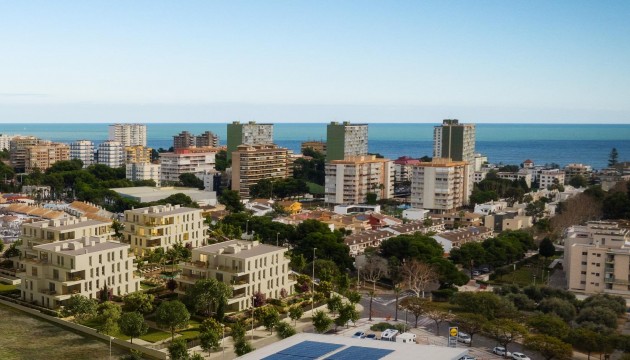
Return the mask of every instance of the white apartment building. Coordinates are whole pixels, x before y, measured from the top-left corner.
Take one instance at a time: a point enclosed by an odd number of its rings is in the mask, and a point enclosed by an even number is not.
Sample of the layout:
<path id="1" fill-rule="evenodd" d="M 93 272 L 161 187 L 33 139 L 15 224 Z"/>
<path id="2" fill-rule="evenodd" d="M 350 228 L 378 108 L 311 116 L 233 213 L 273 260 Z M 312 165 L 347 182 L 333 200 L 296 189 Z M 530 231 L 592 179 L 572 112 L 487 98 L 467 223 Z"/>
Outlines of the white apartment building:
<path id="1" fill-rule="evenodd" d="M 113 168 L 117 168 L 124 165 L 124 147 L 119 141 L 108 140 L 98 145 L 98 163 L 106 165 Z"/>
<path id="2" fill-rule="evenodd" d="M 140 124 L 114 124 L 109 126 L 109 140 L 116 141 L 120 143 L 123 147 L 130 146 L 135 146 L 137 145 L 146 146 L 147 144 L 146 125 Z"/>
<path id="3" fill-rule="evenodd" d="M 87 140 L 77 140 L 77 141 L 70 143 L 70 159 L 80 159 L 83 163 L 83 167 L 85 168 L 93 164 L 94 164 L 94 142 Z"/>
<path id="4" fill-rule="evenodd" d="M 192 173 L 197 175 L 201 175 L 208 171 L 215 171 L 215 161 L 217 150 L 216 148 L 183 148 L 175 150 L 175 152 L 160 153 L 161 177 L 161 181 L 179 181 L 179 175 L 186 173 Z"/>
<path id="5" fill-rule="evenodd" d="M 532 179 L 532 175 L 528 173 L 519 171 L 520 172 L 497 172 L 496 174 L 498 178 L 512 181 L 519 180 L 524 180 L 528 187 L 529 188 L 531 188 Z"/>
<path id="6" fill-rule="evenodd" d="M 474 155 L 474 169 L 472 169 L 476 172 L 481 170 L 483 166 L 484 165 L 488 163 L 488 157 L 484 155 L 478 153 Z"/>
<path id="7" fill-rule="evenodd" d="M 0 134 L 0 151 L 5 150 L 9 150 L 10 148 L 10 144 L 11 140 L 15 137 L 14 135 Z"/>
<path id="8" fill-rule="evenodd" d="M 253 121 L 241 124 L 240 122 L 236 121 L 227 125 L 227 159 L 230 160 L 233 154 L 240 145 L 250 145 L 273 144 L 273 124 L 265 123 L 267 124 L 259 124 Z"/>
<path id="9" fill-rule="evenodd" d="M 433 158 L 432 162 L 424 162 L 414 166 L 412 174 L 411 187 L 411 203 L 412 207 L 430 210 L 434 213 L 449 213 L 464 205 L 465 201 L 467 185 L 466 167 L 468 166 L 466 162 L 440 158 Z"/>
<path id="10" fill-rule="evenodd" d="M 157 187 L 159 187 L 161 183 L 161 164 L 141 163 L 126 163 L 126 178 L 131 181 L 146 180 L 151 180 L 155 181 Z"/>
<path id="11" fill-rule="evenodd" d="M 473 212 L 477 214 L 481 214 L 486 215 L 498 213 L 502 212 L 507 209 L 508 205 L 506 201 L 491 201 L 481 204 L 476 204 Z"/>
<path id="12" fill-rule="evenodd" d="M 539 174 L 539 189 L 546 189 L 550 186 L 557 182 L 558 184 L 563 185 L 565 181 L 565 172 L 561 170 L 557 169 L 552 169 L 548 170 L 542 170 Z"/>
<path id="13" fill-rule="evenodd" d="M 334 160 L 326 163 L 325 172 L 325 200 L 327 203 L 340 204 L 357 204 L 366 203 L 367 193 L 373 193 L 377 195 L 377 199 L 388 199 L 393 197 L 394 179 L 394 168 L 393 161 L 381 158 L 377 158 L 373 155 L 368 155 L 364 156 L 350 156 L 345 158 L 345 160 Z"/>
<path id="14" fill-rule="evenodd" d="M 109 295 L 116 295 L 120 296 L 140 290 L 140 278 L 133 273 L 136 268 L 133 262 L 134 256 L 129 253 L 129 245 L 113 241 L 108 241 L 98 237 L 84 237 L 78 239 L 61 241 L 49 244 L 39 245 L 33 248 L 34 255 L 22 259 L 17 274 L 21 279 L 21 294 L 22 300 L 31 302 L 41 306 L 54 309 L 62 305 L 73 295 L 81 295 L 91 298 L 99 299 L 99 293 L 107 287 Z"/>
<path id="15" fill-rule="evenodd" d="M 342 160 L 348 157 L 365 156 L 368 152 L 368 124 L 351 124 L 347 122 L 340 123 L 336 122 L 331 122 L 327 127 L 326 157 L 327 161 Z"/>
<path id="16" fill-rule="evenodd" d="M 567 183 L 575 176 L 579 175 L 589 179 L 592 174 L 593 170 L 590 165 L 586 165 L 579 163 L 571 163 L 564 167 L 565 176 L 565 180 Z"/>
<path id="17" fill-rule="evenodd" d="M 143 255 L 146 250 L 152 250 L 162 247 L 165 251 L 177 242 L 196 248 L 204 244 L 208 227 L 204 222 L 201 209 L 182 207 L 178 205 L 159 205 L 125 211 L 124 220 L 123 241 L 130 244 L 135 254 Z"/>
<path id="18" fill-rule="evenodd" d="M 584 226 L 574 226 L 566 230 L 564 241 L 565 250 L 564 254 L 563 265 L 566 275 L 567 286 L 570 291 L 586 294 L 608 293 L 630 298 L 630 234 L 628 229 L 622 228 L 615 222 L 593 221 Z"/>
<path id="19" fill-rule="evenodd" d="M 192 249 L 192 262 L 183 264 L 183 274 L 177 279 L 179 283 L 176 291 L 180 294 L 185 294 L 187 288 L 200 279 L 215 279 L 231 286 L 233 290 L 233 296 L 228 301 L 227 311 L 233 312 L 245 310 L 252 307 L 252 298 L 255 293 L 260 292 L 268 298 L 280 299 L 284 289 L 287 294 L 292 294 L 295 282 L 290 279 L 289 259 L 286 255 L 287 248 L 261 244 L 257 241 L 230 240 L 223 242 Z"/>
<path id="20" fill-rule="evenodd" d="M 468 204 L 469 198 L 472 193 L 475 177 L 476 157 L 475 151 L 476 139 L 476 129 L 475 124 L 465 124 L 461 123 L 456 119 L 447 119 L 443 121 L 442 125 L 434 127 L 434 143 L 433 158 L 448 158 L 457 161 L 462 161 L 466 162 L 465 175 L 467 179 L 465 185 L 464 204 Z"/>

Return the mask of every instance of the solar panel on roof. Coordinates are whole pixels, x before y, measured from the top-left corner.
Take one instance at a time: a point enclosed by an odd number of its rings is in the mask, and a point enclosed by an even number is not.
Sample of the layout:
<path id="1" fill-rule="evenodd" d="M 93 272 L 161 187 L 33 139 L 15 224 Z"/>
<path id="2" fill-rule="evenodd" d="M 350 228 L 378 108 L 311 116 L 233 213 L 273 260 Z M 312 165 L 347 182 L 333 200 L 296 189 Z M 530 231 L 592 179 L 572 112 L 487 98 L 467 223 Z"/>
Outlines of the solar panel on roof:
<path id="1" fill-rule="evenodd" d="M 326 360 L 355 360 L 359 359 L 364 360 L 378 360 L 386 356 L 395 350 L 374 348 L 356 346 L 352 346 L 339 352 L 327 357 Z"/>
<path id="2" fill-rule="evenodd" d="M 299 360 L 316 359 L 320 357 L 344 346 L 345 345 L 311 341 L 304 341 L 282 350 L 262 359 L 265 360 Z"/>

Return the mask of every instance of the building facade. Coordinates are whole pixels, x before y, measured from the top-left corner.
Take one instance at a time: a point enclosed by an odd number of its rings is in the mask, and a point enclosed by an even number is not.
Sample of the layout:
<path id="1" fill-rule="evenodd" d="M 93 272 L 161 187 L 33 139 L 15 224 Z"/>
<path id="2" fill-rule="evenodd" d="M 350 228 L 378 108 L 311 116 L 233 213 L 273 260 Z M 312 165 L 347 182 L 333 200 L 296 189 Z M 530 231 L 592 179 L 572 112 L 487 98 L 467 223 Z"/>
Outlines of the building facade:
<path id="1" fill-rule="evenodd" d="M 367 155 L 368 151 L 368 124 L 351 124 L 347 122 L 340 123 L 336 122 L 331 122 L 327 127 L 326 161 L 343 160 L 349 156 L 360 156 Z"/>
<path id="2" fill-rule="evenodd" d="M 628 229 L 622 228 L 616 222 L 593 221 L 584 226 L 574 226 L 566 230 L 564 241 L 564 250 L 563 267 L 565 271 L 568 290 L 589 295 L 591 294 L 604 293 L 623 296 L 629 299 L 630 295 L 630 248 L 627 244 L 630 240 Z"/>
<path id="3" fill-rule="evenodd" d="M 161 180 L 166 181 L 175 182 L 179 181 L 179 175 L 186 173 L 192 173 L 197 175 L 201 175 L 209 171 L 215 171 L 215 163 L 217 148 L 188 148 L 184 149 L 178 149 L 174 152 L 160 153 L 161 175 Z"/>
<path id="4" fill-rule="evenodd" d="M 327 203 L 340 204 L 359 204 L 367 202 L 367 196 L 370 192 L 376 194 L 377 199 L 388 199 L 393 197 L 394 187 L 394 166 L 392 161 L 388 159 L 377 158 L 373 155 L 365 156 L 350 156 L 343 160 L 334 160 L 326 163 L 325 174 L 325 200 Z"/>
<path id="5" fill-rule="evenodd" d="M 195 147 L 219 147 L 219 139 L 217 135 L 209 131 L 207 131 L 200 135 L 196 136 L 187 131 L 180 132 L 180 134 L 173 136 L 173 145 L 174 149 L 179 149 Z"/>
<path id="6" fill-rule="evenodd" d="M 195 146 L 198 147 L 219 147 L 220 144 L 218 135 L 214 134 L 214 133 L 209 131 L 205 131 L 205 132 L 195 137 Z"/>
<path id="7" fill-rule="evenodd" d="M 412 207 L 425 209 L 435 213 L 449 213 L 464 205 L 464 201 L 466 196 L 467 182 L 466 171 L 467 163 L 462 161 L 452 161 L 449 159 L 433 158 L 431 162 L 423 162 L 413 166 L 411 184 L 411 203 Z"/>
<path id="8" fill-rule="evenodd" d="M 136 146 L 128 146 L 124 148 L 125 158 L 125 164 L 136 163 L 151 163 L 152 152 L 152 148 L 144 146 L 138 145 Z"/>
<path id="9" fill-rule="evenodd" d="M 116 141 L 120 143 L 123 147 L 130 146 L 138 146 L 136 145 L 146 146 L 147 144 L 146 125 L 140 124 L 114 124 L 109 126 L 109 140 Z"/>
<path id="10" fill-rule="evenodd" d="M 33 136 L 14 136 L 10 141 L 9 145 L 11 166 L 16 169 L 16 172 L 23 172 L 25 167 L 26 157 L 26 152 L 28 147 L 37 145 L 42 141 L 38 138 Z"/>
<path id="11" fill-rule="evenodd" d="M 273 144 L 273 124 L 258 124 L 254 122 L 250 122 L 246 124 L 242 124 L 237 121 L 227 125 L 227 159 L 230 160 L 233 154 L 240 145 L 250 145 Z"/>
<path id="12" fill-rule="evenodd" d="M 50 168 L 55 163 L 59 161 L 65 161 L 70 159 L 70 149 L 68 144 L 48 142 L 40 142 L 39 145 L 30 146 L 26 147 L 25 158 L 25 164 L 24 171 L 30 174 L 33 170 L 38 169 L 43 172 Z"/>
<path id="13" fill-rule="evenodd" d="M 129 245 L 113 241 L 108 241 L 98 237 L 85 237 L 77 239 L 61 241 L 54 243 L 35 246 L 33 250 L 34 256 L 22 259 L 18 275 L 21 279 L 21 294 L 22 300 L 53 309 L 63 306 L 72 295 L 81 295 L 94 299 L 98 299 L 101 292 L 107 290 L 109 296 L 114 295 L 121 296 L 140 290 L 140 278 L 133 273 L 136 269 L 133 255 L 129 253 Z"/>
<path id="14" fill-rule="evenodd" d="M 78 140 L 70 143 L 70 159 L 80 159 L 83 163 L 83 167 L 85 168 L 93 164 L 94 164 L 94 142 L 87 140 Z"/>
<path id="15" fill-rule="evenodd" d="M 575 176 L 582 176 L 588 180 L 592 176 L 593 170 L 590 165 L 586 165 L 579 163 L 572 163 L 565 166 L 564 169 L 565 174 L 565 178 L 566 184 Z"/>
<path id="16" fill-rule="evenodd" d="M 179 241 L 185 246 L 195 248 L 203 245 L 208 227 L 204 222 L 201 209 L 182 207 L 178 205 L 158 205 L 125 211 L 124 220 L 123 241 L 131 245 L 131 250 L 138 255 L 142 255 L 148 250 L 153 250 L 160 248 L 167 250 Z"/>
<path id="17" fill-rule="evenodd" d="M 557 169 L 552 169 L 548 170 L 544 170 L 540 171 L 539 176 L 539 189 L 546 189 L 551 186 L 555 184 L 563 185 L 565 181 L 565 172 L 561 170 Z"/>
<path id="18" fill-rule="evenodd" d="M 239 192 L 241 198 L 250 198 L 250 188 L 261 180 L 266 179 L 272 180 L 277 179 L 284 179 L 289 177 L 289 169 L 288 150 L 273 144 L 260 144 L 256 145 L 240 145 L 232 155 L 232 180 L 231 189 Z"/>
<path id="19" fill-rule="evenodd" d="M 150 180 L 154 180 L 158 188 L 161 184 L 161 164 L 141 163 L 126 163 L 126 178 L 131 181 Z"/>
<path id="20" fill-rule="evenodd" d="M 119 141 L 108 140 L 98 145 L 98 163 L 106 165 L 113 168 L 117 168 L 124 165 L 124 147 Z"/>
<path id="21" fill-rule="evenodd" d="M 305 149 L 310 148 L 314 150 L 323 154 L 326 154 L 326 148 L 327 150 L 326 142 L 322 141 L 306 141 L 301 143 L 301 153 L 304 153 Z"/>
<path id="22" fill-rule="evenodd" d="M 409 181 L 411 180 L 412 166 L 420 163 L 421 161 L 418 159 L 414 159 L 407 156 L 403 156 L 393 161 L 394 163 L 395 179 L 396 183 L 399 183 Z"/>
<path id="23" fill-rule="evenodd" d="M 256 241 L 231 240 L 223 242 L 192 249 L 192 262 L 183 264 L 183 274 L 177 279 L 179 283 L 176 291 L 181 295 L 185 294 L 187 288 L 200 279 L 215 279 L 231 286 L 233 290 L 233 295 L 228 301 L 227 311 L 232 312 L 242 311 L 251 308 L 253 295 L 259 292 L 268 298 L 281 299 L 284 289 L 285 295 L 292 294 L 295 282 L 290 279 L 289 260 L 286 256 L 287 248 L 263 244 Z"/>
<path id="24" fill-rule="evenodd" d="M 458 119 L 447 119 L 439 126 L 435 126 L 434 131 L 434 142 L 433 157 L 440 158 L 449 158 L 454 161 L 462 161 L 466 162 L 465 176 L 468 178 L 465 189 L 464 204 L 468 204 L 469 198 L 472 193 L 474 181 L 474 175 L 476 163 L 475 158 L 476 129 L 474 124 L 460 124 Z"/>

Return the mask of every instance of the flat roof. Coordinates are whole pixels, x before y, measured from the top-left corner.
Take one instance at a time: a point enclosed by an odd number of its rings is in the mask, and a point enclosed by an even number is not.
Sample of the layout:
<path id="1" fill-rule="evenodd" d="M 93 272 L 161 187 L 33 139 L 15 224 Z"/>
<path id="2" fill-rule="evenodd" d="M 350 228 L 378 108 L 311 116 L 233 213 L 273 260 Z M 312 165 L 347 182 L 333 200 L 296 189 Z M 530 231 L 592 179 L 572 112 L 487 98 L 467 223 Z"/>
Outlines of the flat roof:
<path id="1" fill-rule="evenodd" d="M 89 238 L 82 238 L 70 240 L 59 241 L 47 244 L 39 245 L 33 247 L 34 249 L 39 250 L 52 251 L 56 253 L 71 255 L 73 256 L 121 248 L 129 247 L 129 245 L 114 241 L 109 241 L 95 237 Z M 59 246 L 60 250 L 56 251 Z"/>
<path id="2" fill-rule="evenodd" d="M 177 205 L 174 206 L 170 205 L 157 205 L 153 206 L 134 209 L 125 211 L 126 213 L 128 212 L 136 214 L 154 215 L 157 216 L 170 215 L 179 214 L 198 211 L 202 213 L 202 210 L 197 208 L 181 207 Z"/>
<path id="3" fill-rule="evenodd" d="M 238 258 L 248 258 L 258 256 L 283 250 L 287 248 L 272 245 L 262 244 L 256 241 L 240 240 L 230 240 L 214 244 L 208 245 L 193 249 L 192 250 L 206 254 L 217 254 L 222 249 L 226 249 L 232 246 L 236 246 L 240 247 L 240 251 L 233 253 L 224 251 L 221 255 L 227 255 Z M 250 248 L 246 248 L 249 244 Z"/>
<path id="4" fill-rule="evenodd" d="M 56 231 L 60 231 L 69 230 L 86 227 L 93 226 L 97 226 L 110 225 L 111 221 L 107 222 L 89 219 L 85 220 L 75 220 L 77 221 L 69 224 L 67 223 L 63 224 L 64 220 L 69 220 L 67 219 L 59 219 L 57 220 L 53 220 L 39 221 L 28 224 L 24 224 L 24 226 L 38 228 L 43 229 L 41 228 L 53 229 Z M 58 225 L 53 225 L 56 221 L 61 223 Z"/>
<path id="5" fill-rule="evenodd" d="M 409 360 L 413 359 L 442 360 L 456 360 L 467 354 L 469 350 L 462 348 L 452 348 L 429 345 L 421 345 L 387 341 L 359 339 L 346 337 L 306 333 L 300 333 L 258 349 L 239 358 L 244 360 L 275 359 L 307 360 L 324 359 L 346 359 L 351 358 L 358 359 Z"/>

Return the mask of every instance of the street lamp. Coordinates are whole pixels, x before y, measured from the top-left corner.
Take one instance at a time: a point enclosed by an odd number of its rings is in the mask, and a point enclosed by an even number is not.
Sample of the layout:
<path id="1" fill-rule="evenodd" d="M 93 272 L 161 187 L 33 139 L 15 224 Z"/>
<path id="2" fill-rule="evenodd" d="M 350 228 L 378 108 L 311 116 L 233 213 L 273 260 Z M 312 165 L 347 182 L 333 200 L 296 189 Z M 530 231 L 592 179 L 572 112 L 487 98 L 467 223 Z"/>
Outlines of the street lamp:
<path id="1" fill-rule="evenodd" d="M 315 260 L 316 256 L 315 254 L 316 248 L 313 248 L 313 255 L 312 274 L 312 311 L 311 315 L 314 316 L 314 308 L 315 292 L 314 287 L 315 289 Z"/>
<path id="2" fill-rule="evenodd" d="M 112 356 L 112 343 L 113 337 L 111 336 L 109 336 L 109 359 L 111 360 Z"/>

